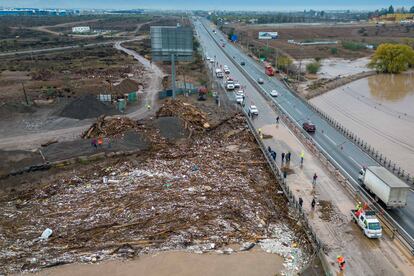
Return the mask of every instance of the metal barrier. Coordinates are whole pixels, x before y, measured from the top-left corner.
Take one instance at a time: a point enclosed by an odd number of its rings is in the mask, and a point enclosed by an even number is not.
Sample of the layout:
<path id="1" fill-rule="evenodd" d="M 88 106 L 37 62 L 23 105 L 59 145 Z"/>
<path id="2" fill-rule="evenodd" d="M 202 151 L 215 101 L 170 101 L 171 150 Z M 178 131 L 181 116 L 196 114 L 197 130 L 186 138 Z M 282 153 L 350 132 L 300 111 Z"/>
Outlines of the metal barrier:
<path id="1" fill-rule="evenodd" d="M 304 227 L 306 229 L 305 233 L 306 233 L 313 246 L 315 251 L 315 255 L 317 255 L 321 261 L 324 270 L 326 275 L 334 275 L 324 252 L 323 251 L 324 246 L 321 240 L 317 236 L 315 232 L 310 224 L 308 219 L 303 209 L 300 205 L 283 178 L 281 169 L 278 167 L 263 142 L 258 133 L 253 125 L 252 121 L 246 112 L 245 108 L 240 108 L 246 119 L 249 128 L 260 148 L 267 161 L 268 164 L 283 192 L 288 200 L 290 205 L 297 211 Z M 216 82 L 220 92 L 225 94 L 227 93 L 223 86 L 221 85 L 215 80 L 213 75 L 210 79 Z"/>
<path id="2" fill-rule="evenodd" d="M 270 102 L 271 107 L 279 114 L 283 114 L 282 119 L 293 132 L 309 149 L 320 157 L 323 163 L 327 166 L 329 172 L 335 177 L 340 179 L 340 183 L 351 196 L 357 200 L 361 197 L 366 201 L 370 203 L 370 207 L 376 211 L 380 220 L 382 221 L 384 225 L 388 227 L 392 233 L 396 233 L 395 237 L 399 239 L 405 247 L 409 250 L 412 255 L 414 255 L 414 240 L 384 209 L 365 191 L 361 189 L 356 190 L 351 183 L 353 180 L 345 177 L 342 175 L 347 175 L 346 171 L 320 146 L 311 138 L 309 134 L 305 132 L 298 126 L 296 121 L 280 106 L 275 103 L 269 94 L 264 91 L 262 87 L 258 85 L 256 81 L 247 73 L 243 67 L 236 62 L 234 60 L 226 51 L 222 51 L 226 56 L 262 95 L 266 100 Z M 220 45 L 206 28 L 206 30 L 219 48 Z M 293 94 L 298 97 L 294 92 Z M 317 109 L 314 107 L 316 112 Z"/>

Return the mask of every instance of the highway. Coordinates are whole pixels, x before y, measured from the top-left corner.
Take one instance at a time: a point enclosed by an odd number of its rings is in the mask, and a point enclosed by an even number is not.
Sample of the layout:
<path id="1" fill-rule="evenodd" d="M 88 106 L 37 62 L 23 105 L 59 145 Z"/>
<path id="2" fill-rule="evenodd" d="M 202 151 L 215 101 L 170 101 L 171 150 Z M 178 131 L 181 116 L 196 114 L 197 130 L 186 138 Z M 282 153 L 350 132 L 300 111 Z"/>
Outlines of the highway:
<path id="1" fill-rule="evenodd" d="M 269 93 L 271 90 L 276 89 L 279 93 L 279 97 L 273 99 L 279 106 L 283 110 L 300 125 L 306 121 L 310 121 L 316 125 L 317 131 L 311 136 L 315 143 L 341 168 L 344 175 L 356 189 L 362 189 L 358 182 L 359 172 L 363 166 L 378 165 L 379 164 L 321 117 L 308 106 L 303 100 L 299 98 L 286 88 L 284 84 L 279 81 L 275 78 L 268 77 L 264 72 L 264 68 L 260 66 L 252 59 L 228 42 L 224 35 L 218 31 L 214 33 L 211 27 L 210 22 L 205 19 L 201 19 L 202 25 L 199 21 L 195 22 L 195 27 L 206 56 L 212 57 L 221 64 L 225 64 L 229 66 L 233 78 L 239 81 L 242 85 L 246 85 L 247 105 L 252 104 L 257 104 L 260 114 L 258 119 L 263 119 L 262 116 L 266 116 L 265 120 L 275 122 L 276 112 L 263 114 L 261 110 L 265 109 L 263 105 L 263 96 L 251 84 L 238 68 L 232 62 L 240 64 L 242 60 L 245 62 L 244 69 L 246 73 L 256 80 L 260 78 L 264 79 L 263 89 Z M 404 208 L 392 210 L 387 210 L 388 214 L 412 237 L 414 234 L 414 194 L 411 190 L 407 199 L 408 205 Z M 221 45 L 223 40 L 226 45 L 220 48 L 217 44 Z M 229 55 L 227 57 L 224 53 L 225 52 Z M 234 60 L 229 60 L 229 56 Z"/>

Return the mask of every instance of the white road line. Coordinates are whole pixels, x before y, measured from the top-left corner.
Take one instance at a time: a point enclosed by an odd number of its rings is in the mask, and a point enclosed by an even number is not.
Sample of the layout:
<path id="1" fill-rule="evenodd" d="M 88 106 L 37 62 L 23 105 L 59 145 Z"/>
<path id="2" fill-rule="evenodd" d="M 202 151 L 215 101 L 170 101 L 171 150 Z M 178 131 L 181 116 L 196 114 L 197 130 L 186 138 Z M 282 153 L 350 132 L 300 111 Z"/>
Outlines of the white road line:
<path id="1" fill-rule="evenodd" d="M 325 134 L 324 135 L 330 142 L 336 146 L 337 146 L 337 145 L 334 140 L 333 140 L 328 136 Z"/>
<path id="2" fill-rule="evenodd" d="M 297 108 L 293 108 L 300 114 L 303 115 L 303 113 L 299 110 Z"/>
<path id="3" fill-rule="evenodd" d="M 361 168 L 363 168 L 363 166 L 362 166 L 354 159 L 350 156 L 348 156 L 350 160 L 354 162 L 356 164 Z"/>

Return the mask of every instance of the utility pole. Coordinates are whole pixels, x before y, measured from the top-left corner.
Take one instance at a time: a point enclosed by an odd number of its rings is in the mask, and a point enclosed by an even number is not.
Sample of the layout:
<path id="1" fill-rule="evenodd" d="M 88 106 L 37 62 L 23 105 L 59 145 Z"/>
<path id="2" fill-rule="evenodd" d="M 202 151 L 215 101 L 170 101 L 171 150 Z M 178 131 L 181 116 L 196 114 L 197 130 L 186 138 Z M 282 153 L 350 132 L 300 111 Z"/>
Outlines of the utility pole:
<path id="1" fill-rule="evenodd" d="M 175 79 L 175 55 L 173 54 L 171 54 L 171 66 L 172 64 L 171 68 L 172 82 L 172 94 L 173 94 L 172 96 L 174 100 L 176 98 L 176 94 Z"/>
<path id="2" fill-rule="evenodd" d="M 26 104 L 29 105 L 28 99 L 25 89 L 23 82 L 21 82 L 22 88 L 23 88 L 23 92 Z"/>

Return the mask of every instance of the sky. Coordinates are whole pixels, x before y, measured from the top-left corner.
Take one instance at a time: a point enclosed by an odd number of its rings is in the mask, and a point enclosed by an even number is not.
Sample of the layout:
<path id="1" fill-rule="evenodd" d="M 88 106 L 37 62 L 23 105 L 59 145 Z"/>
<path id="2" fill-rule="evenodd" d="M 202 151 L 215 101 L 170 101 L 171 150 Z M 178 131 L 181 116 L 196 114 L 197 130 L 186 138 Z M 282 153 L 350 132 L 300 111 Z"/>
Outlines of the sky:
<path id="1" fill-rule="evenodd" d="M 391 0 L 387 1 L 383 0 L 306 0 L 213 0 L 22 0 L 0 0 L 0 6 L 5 7 L 21 7 L 44 8 L 67 8 L 90 9 L 137 9 L 141 8 L 148 9 L 196 9 L 213 10 L 262 10 L 266 11 L 281 10 L 279 11 L 312 9 L 321 10 L 347 9 L 356 10 L 373 10 L 391 5 L 395 7 L 399 7 L 403 6 L 407 7 L 414 6 L 414 0 Z"/>

